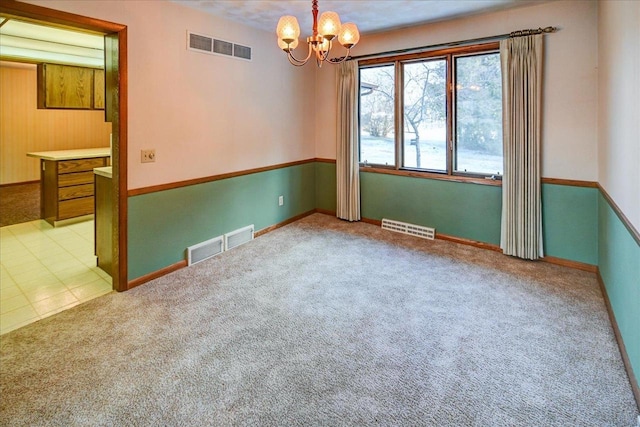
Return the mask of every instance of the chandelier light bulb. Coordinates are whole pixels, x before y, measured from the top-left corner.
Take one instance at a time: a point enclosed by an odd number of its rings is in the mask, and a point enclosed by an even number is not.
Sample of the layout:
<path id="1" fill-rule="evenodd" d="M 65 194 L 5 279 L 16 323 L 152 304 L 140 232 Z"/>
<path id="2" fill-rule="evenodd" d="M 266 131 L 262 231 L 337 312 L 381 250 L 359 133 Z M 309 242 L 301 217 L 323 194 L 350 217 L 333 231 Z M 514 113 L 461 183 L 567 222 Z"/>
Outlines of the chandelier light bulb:
<path id="1" fill-rule="evenodd" d="M 330 49 L 331 45 L 329 40 L 325 38 L 321 44 L 318 44 L 317 49 L 320 53 L 324 54 L 325 53 Z"/>
<path id="2" fill-rule="evenodd" d="M 335 12 L 331 11 L 326 11 L 321 14 L 318 24 L 318 33 L 326 39 L 331 40 L 339 34 L 341 26 L 339 15 Z"/>
<path id="3" fill-rule="evenodd" d="M 278 45 L 283 51 L 288 52 L 295 49 L 298 45 L 300 41 L 296 38 L 294 41 L 288 44 L 288 43 L 282 40 L 278 40 Z"/>
<path id="4" fill-rule="evenodd" d="M 279 21 L 277 27 L 277 31 L 278 39 L 283 41 L 286 43 L 291 43 L 295 40 L 297 40 L 300 35 L 300 28 L 296 17 L 288 15 L 286 16 L 282 16 Z"/>
<path id="5" fill-rule="evenodd" d="M 341 45 L 348 49 L 352 48 L 354 46 L 358 43 L 360 37 L 358 27 L 353 23 L 346 23 L 342 25 L 341 30 L 338 39 Z"/>

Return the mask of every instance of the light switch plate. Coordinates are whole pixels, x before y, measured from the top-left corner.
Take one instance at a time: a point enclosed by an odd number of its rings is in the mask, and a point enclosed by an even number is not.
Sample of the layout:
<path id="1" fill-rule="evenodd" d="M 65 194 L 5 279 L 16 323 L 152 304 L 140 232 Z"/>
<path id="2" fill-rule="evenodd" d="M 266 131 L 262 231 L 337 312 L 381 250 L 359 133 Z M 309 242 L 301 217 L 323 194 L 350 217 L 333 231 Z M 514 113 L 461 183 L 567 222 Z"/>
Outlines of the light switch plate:
<path id="1" fill-rule="evenodd" d="M 141 150 L 141 163 L 144 163 L 155 162 L 156 157 L 155 154 L 155 149 L 145 149 Z"/>

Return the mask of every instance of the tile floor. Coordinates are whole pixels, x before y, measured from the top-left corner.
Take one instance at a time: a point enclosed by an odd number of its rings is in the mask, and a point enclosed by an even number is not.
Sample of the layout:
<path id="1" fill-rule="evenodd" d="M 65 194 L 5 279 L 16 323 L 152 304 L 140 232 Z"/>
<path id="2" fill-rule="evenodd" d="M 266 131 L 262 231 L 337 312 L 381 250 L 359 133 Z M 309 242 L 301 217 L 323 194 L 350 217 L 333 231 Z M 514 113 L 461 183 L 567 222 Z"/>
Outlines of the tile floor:
<path id="1" fill-rule="evenodd" d="M 42 220 L 28 222 L 0 228 L 0 335 L 112 291 L 111 277 L 96 266 L 96 259 L 94 255 L 94 225 L 93 220 L 55 227 Z"/>

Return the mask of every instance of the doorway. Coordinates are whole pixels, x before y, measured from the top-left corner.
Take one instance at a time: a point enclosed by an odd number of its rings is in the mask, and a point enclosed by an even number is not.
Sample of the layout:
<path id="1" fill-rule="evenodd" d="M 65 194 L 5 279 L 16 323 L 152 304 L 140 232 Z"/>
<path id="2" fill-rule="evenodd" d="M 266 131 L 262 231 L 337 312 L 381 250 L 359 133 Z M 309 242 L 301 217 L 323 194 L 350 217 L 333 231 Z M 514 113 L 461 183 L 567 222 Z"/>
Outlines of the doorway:
<path id="1" fill-rule="evenodd" d="M 112 141 L 113 153 L 112 158 L 113 182 L 112 211 L 113 225 L 111 236 L 113 265 L 112 276 L 112 288 L 117 291 L 127 290 L 126 239 L 126 226 L 127 188 L 126 184 L 127 108 L 127 30 L 126 26 L 18 2 L 9 0 L 1 2 L 0 9 L 2 15 L 55 27 L 73 28 L 96 33 L 105 34 L 105 102 L 106 106 L 105 115 L 106 120 L 112 123 Z"/>

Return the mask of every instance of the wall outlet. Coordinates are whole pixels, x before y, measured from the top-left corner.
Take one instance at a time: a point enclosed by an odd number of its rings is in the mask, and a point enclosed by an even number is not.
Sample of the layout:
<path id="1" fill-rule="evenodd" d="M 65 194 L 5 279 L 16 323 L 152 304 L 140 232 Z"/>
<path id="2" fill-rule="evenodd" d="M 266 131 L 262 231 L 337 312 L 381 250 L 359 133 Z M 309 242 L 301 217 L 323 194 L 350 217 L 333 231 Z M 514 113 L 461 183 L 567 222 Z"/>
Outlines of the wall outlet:
<path id="1" fill-rule="evenodd" d="M 279 206 L 283 206 L 284 204 L 284 198 L 281 194 L 281 196 L 279 196 L 278 200 L 278 204 Z"/>
<path id="2" fill-rule="evenodd" d="M 144 163 L 155 162 L 156 157 L 155 154 L 155 149 L 144 149 L 146 150 L 141 150 L 141 163 Z"/>

